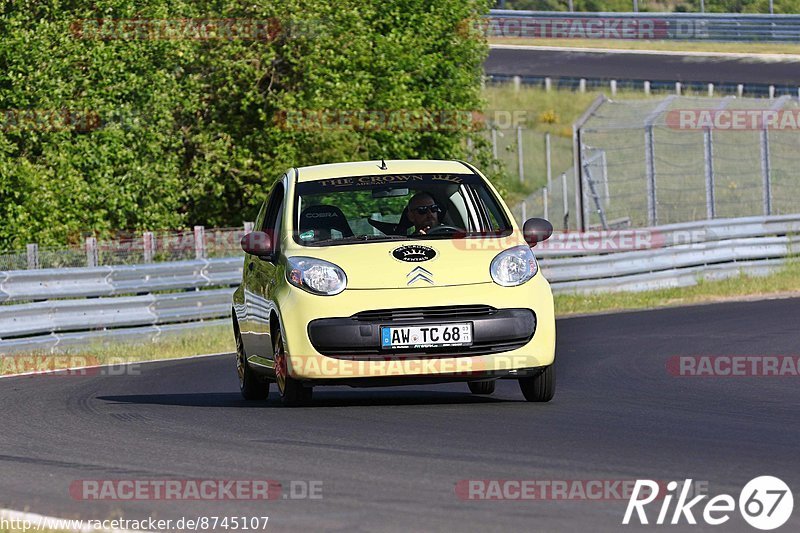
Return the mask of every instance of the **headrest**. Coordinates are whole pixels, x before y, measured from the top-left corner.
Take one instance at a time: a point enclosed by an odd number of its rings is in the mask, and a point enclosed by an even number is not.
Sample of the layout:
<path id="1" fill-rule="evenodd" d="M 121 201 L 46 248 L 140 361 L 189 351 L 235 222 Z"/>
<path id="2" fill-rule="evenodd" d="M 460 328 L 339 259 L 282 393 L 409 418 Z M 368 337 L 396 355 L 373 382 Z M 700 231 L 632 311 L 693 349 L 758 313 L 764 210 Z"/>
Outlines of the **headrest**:
<path id="1" fill-rule="evenodd" d="M 339 207 L 328 205 L 318 205 L 309 207 L 302 211 L 300 215 L 299 228 L 300 234 L 313 230 L 317 233 L 316 238 L 321 239 L 326 239 L 331 238 L 330 231 L 335 230 L 341 232 L 343 237 L 352 237 L 354 234 L 348 223 L 344 214 Z"/>

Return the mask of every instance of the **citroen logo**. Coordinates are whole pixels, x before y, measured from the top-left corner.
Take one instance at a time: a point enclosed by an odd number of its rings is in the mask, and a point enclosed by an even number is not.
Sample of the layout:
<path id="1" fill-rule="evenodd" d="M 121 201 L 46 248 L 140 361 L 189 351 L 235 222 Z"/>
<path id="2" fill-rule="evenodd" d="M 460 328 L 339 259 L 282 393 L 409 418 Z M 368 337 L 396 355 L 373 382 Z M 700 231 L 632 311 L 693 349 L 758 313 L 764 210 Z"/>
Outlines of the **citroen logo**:
<path id="1" fill-rule="evenodd" d="M 431 285 L 434 285 L 432 278 L 433 277 L 432 273 L 420 266 L 418 266 L 411 271 L 406 277 L 411 279 L 407 283 L 407 285 L 411 285 L 418 281 L 424 281 Z"/>

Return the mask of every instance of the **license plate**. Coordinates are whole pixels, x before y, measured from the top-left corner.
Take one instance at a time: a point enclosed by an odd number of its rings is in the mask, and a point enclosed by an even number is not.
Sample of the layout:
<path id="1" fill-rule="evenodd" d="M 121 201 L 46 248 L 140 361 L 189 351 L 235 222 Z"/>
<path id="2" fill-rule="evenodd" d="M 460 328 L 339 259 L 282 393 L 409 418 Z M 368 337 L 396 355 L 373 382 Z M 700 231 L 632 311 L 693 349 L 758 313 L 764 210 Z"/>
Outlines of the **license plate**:
<path id="1" fill-rule="evenodd" d="M 386 326 L 381 326 L 381 346 L 385 349 L 412 348 L 431 348 L 468 346 L 472 344 L 472 323 L 458 323 L 456 324 L 434 324 L 422 326 L 407 326 L 402 327 Z"/>

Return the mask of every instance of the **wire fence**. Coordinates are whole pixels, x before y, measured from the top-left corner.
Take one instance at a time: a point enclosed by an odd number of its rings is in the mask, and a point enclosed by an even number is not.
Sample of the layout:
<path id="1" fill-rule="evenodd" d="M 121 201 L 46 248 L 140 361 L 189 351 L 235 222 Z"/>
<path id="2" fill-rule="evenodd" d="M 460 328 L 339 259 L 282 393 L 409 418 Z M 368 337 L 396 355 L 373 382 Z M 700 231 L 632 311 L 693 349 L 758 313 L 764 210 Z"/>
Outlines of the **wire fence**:
<path id="1" fill-rule="evenodd" d="M 80 245 L 68 247 L 44 247 L 34 243 L 27 244 L 26 250 L 0 251 L 0 271 L 52 268 L 145 264 L 160 262 L 229 257 L 241 254 L 240 241 L 245 232 L 253 230 L 251 224 L 241 228 L 224 228 L 206 229 L 201 226 L 196 226 L 191 230 L 132 233 L 124 233 L 108 239 L 97 239 L 93 237 L 86 237 Z"/>
<path id="2" fill-rule="evenodd" d="M 602 97 L 575 126 L 574 149 L 579 155 L 578 171 L 565 173 L 563 187 L 556 181 L 549 187 L 536 192 L 527 199 L 527 216 L 544 216 L 552 220 L 556 228 L 573 229 L 640 227 L 723 218 L 794 214 L 800 212 L 798 185 L 800 181 L 800 110 L 798 99 L 787 96 L 772 99 L 684 97 L 673 95 L 662 99 L 612 101 Z M 566 205 L 572 212 L 563 225 L 565 192 L 568 199 Z"/>

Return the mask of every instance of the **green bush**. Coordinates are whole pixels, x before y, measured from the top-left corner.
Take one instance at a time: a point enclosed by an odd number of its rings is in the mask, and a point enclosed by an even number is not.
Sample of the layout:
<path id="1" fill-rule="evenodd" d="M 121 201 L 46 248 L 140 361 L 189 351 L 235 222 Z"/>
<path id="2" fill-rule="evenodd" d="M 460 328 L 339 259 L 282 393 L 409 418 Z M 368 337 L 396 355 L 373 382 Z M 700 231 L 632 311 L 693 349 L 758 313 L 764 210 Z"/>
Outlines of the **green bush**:
<path id="1" fill-rule="evenodd" d="M 0 248 L 21 247 L 27 242 L 62 245 L 88 231 L 103 236 L 114 230 L 160 229 L 194 225 L 233 226 L 252 219 L 272 182 L 291 166 L 376 158 L 465 158 L 467 131 L 392 131 L 348 129 L 296 130 L 283 127 L 278 119 L 286 110 L 481 110 L 480 77 L 487 48 L 484 39 L 465 22 L 485 13 L 490 3 L 484 0 L 338 0 L 219 1 L 152 0 L 133 3 L 121 0 L 8 0 L 0 12 Z M 99 38 L 89 19 L 188 19 L 266 19 L 270 35 L 259 39 L 206 39 Z M 480 142 L 479 165 L 489 168 L 485 144 Z"/>

